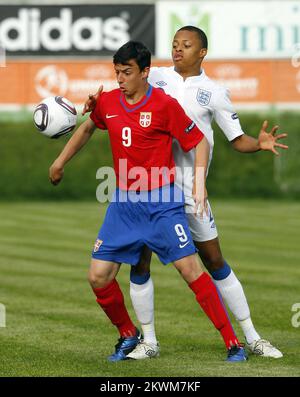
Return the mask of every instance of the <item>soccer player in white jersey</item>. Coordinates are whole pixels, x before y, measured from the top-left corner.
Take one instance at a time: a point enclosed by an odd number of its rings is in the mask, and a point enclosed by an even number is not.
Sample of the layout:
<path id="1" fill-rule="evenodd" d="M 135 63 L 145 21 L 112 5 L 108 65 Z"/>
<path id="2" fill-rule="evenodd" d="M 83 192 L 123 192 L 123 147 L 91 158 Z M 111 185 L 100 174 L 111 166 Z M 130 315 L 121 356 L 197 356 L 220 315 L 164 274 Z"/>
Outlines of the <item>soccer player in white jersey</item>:
<path id="1" fill-rule="evenodd" d="M 278 126 L 273 127 L 270 133 L 267 132 L 267 120 L 263 124 L 257 140 L 243 132 L 237 115 L 230 101 L 228 90 L 209 79 L 201 66 L 203 60 L 207 53 L 207 38 L 204 32 L 196 27 L 187 26 L 178 30 L 173 39 L 172 55 L 174 66 L 170 67 L 153 67 L 148 78 L 149 83 L 155 87 L 160 87 L 168 94 L 177 99 L 187 114 L 204 133 L 210 145 L 210 161 L 212 157 L 214 141 L 211 123 L 214 118 L 235 150 L 244 153 L 256 152 L 260 150 L 267 150 L 277 154 L 276 147 L 288 148 L 276 141 L 287 136 L 284 134 L 275 135 Z M 177 173 L 177 183 L 183 187 L 185 195 L 185 207 L 191 232 L 200 257 L 211 275 L 223 298 L 239 323 L 245 336 L 247 348 L 253 353 L 265 357 L 281 358 L 282 353 L 259 335 L 251 320 L 249 307 L 241 284 L 233 271 L 222 255 L 218 237 L 218 233 L 210 207 L 208 202 L 208 214 L 204 214 L 203 218 L 195 217 L 193 213 L 193 197 L 192 193 L 193 179 L 192 171 L 194 160 L 194 152 L 184 153 L 174 141 L 173 152 L 176 165 L 182 171 Z M 130 293 L 134 309 L 142 327 L 144 337 L 141 342 L 127 357 L 134 359 L 142 359 L 159 356 L 159 345 L 156 338 L 154 324 L 154 290 L 150 272 L 151 251 L 148 251 L 141 260 L 139 266 L 132 268 L 130 280 Z M 83 113 L 94 108 L 97 96 L 90 96 L 85 105 Z"/>

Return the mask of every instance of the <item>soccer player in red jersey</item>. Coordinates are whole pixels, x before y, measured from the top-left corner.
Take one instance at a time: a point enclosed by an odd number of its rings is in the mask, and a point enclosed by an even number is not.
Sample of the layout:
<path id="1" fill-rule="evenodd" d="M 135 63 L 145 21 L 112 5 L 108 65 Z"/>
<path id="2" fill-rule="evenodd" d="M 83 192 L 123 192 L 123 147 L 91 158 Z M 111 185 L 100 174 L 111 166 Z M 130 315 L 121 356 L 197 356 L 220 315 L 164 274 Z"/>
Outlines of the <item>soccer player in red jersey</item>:
<path id="1" fill-rule="evenodd" d="M 119 89 L 103 94 L 99 97 L 96 107 L 89 118 L 79 127 L 50 168 L 50 179 L 53 184 L 58 184 L 62 179 L 65 164 L 86 144 L 96 127 L 108 131 L 112 149 L 115 172 L 117 177 L 117 188 L 113 200 L 109 206 L 94 247 L 89 274 L 89 281 L 99 304 L 110 320 L 118 329 L 121 336 L 114 352 L 109 358 L 110 362 L 128 359 L 127 355 L 135 348 L 141 336 L 129 316 L 125 306 L 122 292 L 116 280 L 121 263 L 127 263 L 134 266 L 139 263 L 145 245 L 156 252 L 163 264 L 172 262 L 194 293 L 199 304 L 221 334 L 228 350 L 227 361 L 244 361 L 247 357 L 234 332 L 216 288 L 209 276 L 202 272 L 184 212 L 184 200 L 183 193 L 174 183 L 174 175 L 172 171 L 175 165 L 172 153 L 172 139 L 176 138 L 184 152 L 195 148 L 195 181 L 194 185 L 195 215 L 200 204 L 203 212 L 205 205 L 205 186 L 200 190 L 200 174 L 198 170 L 202 169 L 205 176 L 208 159 L 208 143 L 202 133 L 186 115 L 176 100 L 165 94 L 162 90 L 154 88 L 147 83 L 151 59 L 150 51 L 141 43 L 130 41 L 120 48 L 114 56 L 114 63 Z M 152 172 L 162 167 L 166 172 L 160 173 Z"/>

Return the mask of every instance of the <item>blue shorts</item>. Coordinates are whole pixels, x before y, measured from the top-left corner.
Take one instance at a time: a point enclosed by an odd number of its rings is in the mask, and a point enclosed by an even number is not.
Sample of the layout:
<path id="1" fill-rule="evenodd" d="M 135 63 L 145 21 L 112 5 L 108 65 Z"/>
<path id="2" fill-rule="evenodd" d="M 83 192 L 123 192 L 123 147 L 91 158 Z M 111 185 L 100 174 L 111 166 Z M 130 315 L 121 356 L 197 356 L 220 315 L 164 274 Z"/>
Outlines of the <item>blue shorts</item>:
<path id="1" fill-rule="evenodd" d="M 190 233 L 184 209 L 184 199 L 183 192 L 175 185 L 168 185 L 154 191 L 148 191 L 139 193 L 116 190 L 113 200 L 107 210 L 105 218 L 97 237 L 92 255 L 93 258 L 108 261 L 137 265 L 139 262 L 143 246 L 147 245 L 152 251 L 156 253 L 163 264 L 167 264 L 197 252 Z M 168 193 L 172 198 L 168 199 Z"/>

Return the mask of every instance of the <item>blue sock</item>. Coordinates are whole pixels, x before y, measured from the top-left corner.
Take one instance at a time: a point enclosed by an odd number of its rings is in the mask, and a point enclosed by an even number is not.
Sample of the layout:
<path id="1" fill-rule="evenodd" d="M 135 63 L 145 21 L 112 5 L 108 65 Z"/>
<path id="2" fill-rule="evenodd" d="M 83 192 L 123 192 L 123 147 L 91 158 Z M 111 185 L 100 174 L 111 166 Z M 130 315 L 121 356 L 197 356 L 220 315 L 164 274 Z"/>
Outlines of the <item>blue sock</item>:
<path id="1" fill-rule="evenodd" d="M 224 259 L 224 263 L 223 267 L 215 271 L 211 272 L 211 275 L 214 280 L 222 280 L 228 277 L 231 271 L 231 269 L 227 262 Z"/>
<path id="2" fill-rule="evenodd" d="M 135 284 L 141 285 L 146 283 L 149 280 L 150 276 L 150 272 L 145 273 L 141 275 L 136 274 L 131 267 L 130 276 L 130 281 Z"/>

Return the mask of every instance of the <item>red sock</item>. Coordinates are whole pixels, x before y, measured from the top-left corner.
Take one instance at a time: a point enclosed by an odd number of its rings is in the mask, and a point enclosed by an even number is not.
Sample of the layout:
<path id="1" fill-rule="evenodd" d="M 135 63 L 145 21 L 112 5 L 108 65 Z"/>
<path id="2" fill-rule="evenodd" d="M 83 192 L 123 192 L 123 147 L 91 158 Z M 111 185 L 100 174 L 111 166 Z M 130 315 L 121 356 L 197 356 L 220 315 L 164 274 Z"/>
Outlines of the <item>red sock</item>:
<path id="1" fill-rule="evenodd" d="M 222 300 L 220 296 L 216 287 L 207 273 L 203 273 L 199 278 L 192 282 L 189 286 L 192 289 L 196 296 L 196 299 L 206 314 L 210 319 L 214 325 L 220 332 L 224 340 L 227 349 L 236 344 L 240 344 L 236 336 L 232 327 L 228 316 Z"/>
<path id="2" fill-rule="evenodd" d="M 117 281 L 115 279 L 104 288 L 97 288 L 93 290 L 97 298 L 96 300 L 101 307 L 104 311 L 114 326 L 115 325 L 118 329 L 121 337 L 127 337 L 134 336 L 136 332 L 136 329 L 130 318 L 124 303 L 124 298 L 121 290 L 119 286 Z"/>

